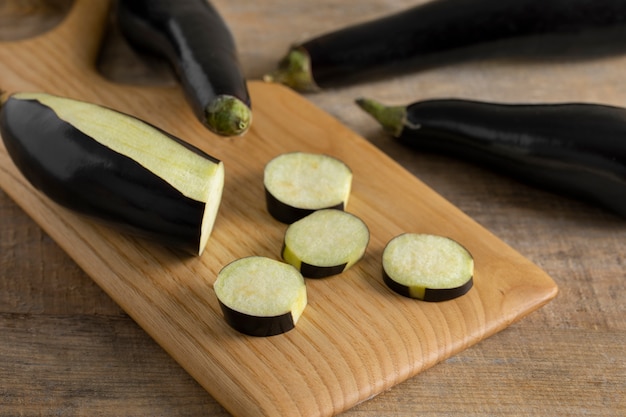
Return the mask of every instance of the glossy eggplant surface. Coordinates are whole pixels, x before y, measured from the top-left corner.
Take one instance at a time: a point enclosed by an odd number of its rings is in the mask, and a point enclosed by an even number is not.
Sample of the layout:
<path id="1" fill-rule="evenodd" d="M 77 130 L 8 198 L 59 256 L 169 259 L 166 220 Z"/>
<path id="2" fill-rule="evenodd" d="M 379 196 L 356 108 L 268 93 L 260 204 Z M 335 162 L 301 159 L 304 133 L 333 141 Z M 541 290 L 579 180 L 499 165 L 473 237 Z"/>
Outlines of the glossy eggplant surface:
<path id="1" fill-rule="evenodd" d="M 223 164 L 215 158 L 171 135 L 136 118 L 93 104 L 41 93 L 20 93 L 9 96 L 0 109 L 0 132 L 8 153 L 17 167 L 32 185 L 58 204 L 116 226 L 124 230 L 197 255 L 202 252 L 212 229 L 221 199 L 224 179 Z"/>
<path id="2" fill-rule="evenodd" d="M 419 150 L 439 152 L 477 163 L 541 187 L 587 200 L 600 205 L 626 217 L 626 108 L 588 103 L 522 104 L 506 104 L 450 99 L 420 101 L 406 106 L 387 106 L 368 99 L 360 99 L 356 102 L 377 120 L 402 143 Z"/>
<path id="3" fill-rule="evenodd" d="M 131 45 L 137 48 L 163 57 L 172 65 L 185 91 L 187 97 L 198 119 L 212 131 L 222 136 L 236 136 L 246 132 L 252 120 L 251 103 L 246 82 L 238 57 L 235 42 L 228 26 L 213 5 L 206 0 L 119 0 L 117 14 L 120 29 Z"/>
<path id="4" fill-rule="evenodd" d="M 553 59 L 555 55 L 577 58 L 626 52 L 626 46 L 623 41 L 626 31 L 626 2 L 622 0 L 431 0 L 409 9 L 323 34 L 293 46 L 281 61 L 275 73 L 268 75 L 267 79 L 283 83 L 297 90 L 310 91 L 349 84 L 372 78 L 381 77 L 483 56 L 520 57 L 536 57 Z"/>

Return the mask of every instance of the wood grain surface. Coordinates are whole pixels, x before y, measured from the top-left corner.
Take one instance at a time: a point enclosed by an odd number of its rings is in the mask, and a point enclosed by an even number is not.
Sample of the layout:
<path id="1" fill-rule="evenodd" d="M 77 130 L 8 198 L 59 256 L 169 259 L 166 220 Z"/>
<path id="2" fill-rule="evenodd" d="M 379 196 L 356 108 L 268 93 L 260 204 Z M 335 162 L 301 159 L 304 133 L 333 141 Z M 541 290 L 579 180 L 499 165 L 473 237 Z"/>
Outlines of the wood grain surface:
<path id="1" fill-rule="evenodd" d="M 623 56 L 578 63 L 524 64 L 488 61 L 459 65 L 306 97 L 364 136 L 509 244 L 545 269 L 562 287 L 557 300 L 499 334 L 380 395 L 349 410 L 344 415 L 400 416 L 417 414 L 438 415 L 542 415 L 618 415 L 624 411 L 624 328 L 623 277 L 625 227 L 622 220 L 589 206 L 526 187 L 477 168 L 441 157 L 408 153 L 378 132 L 377 128 L 352 107 L 351 99 L 362 94 L 399 102 L 432 95 L 450 94 L 518 100 L 557 100 L 572 97 L 618 102 L 626 96 L 620 89 L 618 67 L 624 68 Z M 8 337 L 0 339 L 1 415 L 228 415 L 226 411 L 183 371 L 113 300 L 104 293 L 5 194 L 0 201 L 0 262 L 0 327 Z M 340 11 L 341 2 L 261 2 L 250 5 L 216 1 L 237 35 L 248 75 L 253 79 L 270 69 L 289 43 L 312 32 L 401 7 L 406 3 L 363 2 L 350 19 Z M 145 84 L 135 90 L 140 100 L 155 106 L 149 99 L 166 89 L 181 100 L 169 73 L 162 65 L 136 56 L 111 32 L 100 57 L 100 70 L 115 82 L 108 93 L 94 92 L 92 98 L 106 102 L 117 95 L 117 82 Z M 76 45 L 56 45 L 59 49 L 43 60 L 76 53 Z M 53 84 L 59 92 L 72 91 L 81 80 L 68 80 L 68 85 Z M 263 115 L 261 124 L 278 122 L 273 114 Z M 531 80 L 542 86 L 536 90 L 522 88 Z M 594 89 L 613 83 L 614 88 Z"/>

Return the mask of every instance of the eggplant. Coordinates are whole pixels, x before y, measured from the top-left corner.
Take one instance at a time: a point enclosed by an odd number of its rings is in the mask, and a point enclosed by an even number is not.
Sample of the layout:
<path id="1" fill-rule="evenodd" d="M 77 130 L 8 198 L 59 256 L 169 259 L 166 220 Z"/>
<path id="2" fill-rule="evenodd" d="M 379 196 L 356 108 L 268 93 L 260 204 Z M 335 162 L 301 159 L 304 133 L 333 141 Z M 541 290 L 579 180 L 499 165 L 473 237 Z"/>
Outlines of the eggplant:
<path id="1" fill-rule="evenodd" d="M 465 295 L 473 286 L 474 264 L 474 258 L 469 251 L 455 240 L 447 237 L 429 234 L 415 233 L 405 233 L 395 237 L 388 242 L 383 251 L 382 261 L 383 267 L 383 280 L 390 289 L 401 295 L 411 298 L 432 302 L 446 301 Z"/>
<path id="2" fill-rule="evenodd" d="M 291 265 L 275 260 L 261 256 L 250 256 L 235 260 L 221 269 L 214 284 L 214 290 L 225 320 L 232 328 L 244 334 L 259 337 L 273 336 L 287 332 L 294 329 L 307 304 L 307 293 L 303 276 Z"/>
<path id="3" fill-rule="evenodd" d="M 235 42 L 229 27 L 213 5 L 206 0 L 119 0 L 116 14 L 121 32 L 133 47 L 158 55 L 166 59 L 174 69 L 181 83 L 190 104 L 199 120 L 213 132 L 223 136 L 235 136 L 244 134 L 250 126 L 252 119 L 251 102 L 245 78 L 239 61 Z"/>
<path id="4" fill-rule="evenodd" d="M 264 182 L 267 210 L 276 220 L 289 224 L 302 218 L 317 210 L 329 208 L 344 210 L 347 206 L 352 184 L 352 172 L 346 164 L 337 158 L 328 155 L 302 152 L 292 152 L 279 155 L 266 164 L 264 171 Z"/>
<path id="5" fill-rule="evenodd" d="M 280 82 L 297 90 L 307 92 L 359 82 L 363 80 L 382 77 L 481 56 L 499 55 L 509 57 L 551 57 L 565 55 L 576 59 L 600 55 L 623 53 L 626 47 L 622 41 L 626 32 L 626 2 L 618 0 L 432 0 L 417 6 L 375 19 L 329 32 L 292 46 L 280 61 L 276 70 L 264 78 L 268 81 Z"/>
<path id="6" fill-rule="evenodd" d="M 295 267 L 307 278 L 323 278 L 342 273 L 357 263 L 363 256 L 368 245 L 370 236 L 368 227 L 362 220 L 353 214 L 338 209 L 323 209 L 314 212 L 288 226 L 284 238 L 281 255 L 284 260 Z"/>
<path id="7" fill-rule="evenodd" d="M 603 207 L 621 216 L 626 216 L 626 108 L 589 103 L 517 104 L 448 99 L 418 101 L 407 106 L 386 106 L 371 99 L 358 99 L 357 104 L 371 115 L 401 143 L 414 149 L 441 153 L 467 160 L 541 188 L 580 199 Z"/>
<path id="8" fill-rule="evenodd" d="M 24 93 L 10 95 L 0 108 L 0 132 L 5 146 L 13 162 L 30 183 L 53 201 L 74 211 L 114 226 L 125 232 L 131 233 L 198 255 L 202 253 L 211 233 L 220 204 L 224 182 L 224 168 L 222 162 L 176 137 L 136 118 L 99 105 L 43 93 Z"/>

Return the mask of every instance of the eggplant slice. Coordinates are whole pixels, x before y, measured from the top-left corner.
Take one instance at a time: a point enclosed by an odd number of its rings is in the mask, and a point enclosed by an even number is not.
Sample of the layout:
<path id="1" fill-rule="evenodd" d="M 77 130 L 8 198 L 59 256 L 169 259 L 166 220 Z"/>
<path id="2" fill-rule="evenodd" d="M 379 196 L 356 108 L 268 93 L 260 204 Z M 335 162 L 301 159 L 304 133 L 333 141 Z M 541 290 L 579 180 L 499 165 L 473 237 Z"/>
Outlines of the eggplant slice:
<path id="1" fill-rule="evenodd" d="M 202 253 L 211 233 L 221 200 L 224 182 L 224 168 L 222 162 L 185 142 L 151 125 L 129 115 L 94 104 L 42 93 L 17 93 L 7 98 L 0 111 L 0 132 L 8 152 L 17 167 L 31 184 L 57 203 L 73 210 L 107 222 L 127 231 L 197 255 Z"/>
<path id="2" fill-rule="evenodd" d="M 473 287 L 473 281 L 474 261 L 472 255 L 459 243 L 447 237 L 427 234 L 405 233 L 394 238 L 387 244 L 383 252 L 383 278 L 388 287 L 401 295 L 411 298 L 427 301 L 443 301 L 453 299 L 465 294 Z"/>
<path id="3" fill-rule="evenodd" d="M 279 155 L 270 161 L 266 166 L 264 172 L 264 185 L 266 194 L 267 210 L 276 219 L 286 224 L 290 224 L 320 209 L 333 208 L 344 210 L 347 205 L 352 183 L 352 172 L 348 166 L 338 159 L 327 155 L 301 152 L 293 152 Z"/>
<path id="4" fill-rule="evenodd" d="M 350 213 L 335 209 L 326 209 L 317 211 L 289 225 L 285 234 L 282 252 L 283 259 L 294 266 L 307 278 L 321 278 L 339 274 L 356 264 L 363 256 L 368 245 L 370 236 L 367 226 L 361 219 Z"/>
<path id="5" fill-rule="evenodd" d="M 277 335 L 293 329 L 307 305 L 307 296 L 304 278 L 295 268 L 288 264 L 261 256 L 251 256 L 236 260 L 225 266 L 219 273 L 214 285 L 214 289 L 226 321 L 231 327 L 240 332 L 248 335 L 261 337 Z"/>

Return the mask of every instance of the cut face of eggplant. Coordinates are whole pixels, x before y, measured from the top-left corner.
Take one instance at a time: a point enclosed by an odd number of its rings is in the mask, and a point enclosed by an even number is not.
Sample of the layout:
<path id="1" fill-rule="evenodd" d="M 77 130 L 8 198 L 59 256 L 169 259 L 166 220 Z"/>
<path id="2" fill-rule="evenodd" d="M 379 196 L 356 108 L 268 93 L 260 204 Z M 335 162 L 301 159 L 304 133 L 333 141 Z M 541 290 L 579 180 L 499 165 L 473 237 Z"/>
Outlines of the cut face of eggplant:
<path id="1" fill-rule="evenodd" d="M 286 332 L 294 328 L 307 304 L 307 296 L 305 283 L 301 274 L 291 265 L 261 256 L 252 256 L 236 260 L 225 266 L 219 273 L 214 285 L 214 289 L 226 321 L 229 325 L 239 332 L 252 336 L 271 336 Z"/>
<path id="2" fill-rule="evenodd" d="M 266 193 L 267 208 L 270 214 L 279 221 L 289 224 L 304 217 L 316 210 L 328 208 L 345 209 L 350 194 L 352 181 L 352 172 L 348 166 L 341 161 L 328 155 L 299 152 L 293 152 L 280 155 L 271 160 L 266 166 L 264 172 L 264 185 Z"/>
<path id="3" fill-rule="evenodd" d="M 471 254 L 457 242 L 447 237 L 426 234 L 406 233 L 393 238 L 386 246 L 383 253 L 383 274 L 384 282 L 394 291 L 404 296 L 427 301 L 443 301 L 452 299 L 463 295 L 469 291 L 473 285 L 474 260 Z"/>
<path id="4" fill-rule="evenodd" d="M 369 242 L 369 231 L 365 223 L 355 215 L 337 209 L 325 209 L 316 211 L 309 215 L 291 224 L 286 230 L 282 252 L 283 259 L 294 266 L 307 278 L 321 278 L 341 273 L 357 263 L 363 256 Z"/>
<path id="5" fill-rule="evenodd" d="M 32 184 L 57 203 L 76 211 L 108 222 L 125 230 L 198 255 L 202 253 L 212 230 L 221 200 L 224 181 L 224 166 L 219 160 L 167 133 L 134 117 L 93 104 L 42 93 L 20 93 L 10 96 L 2 106 L 0 114 L 0 132 L 7 150 L 17 167 Z"/>

